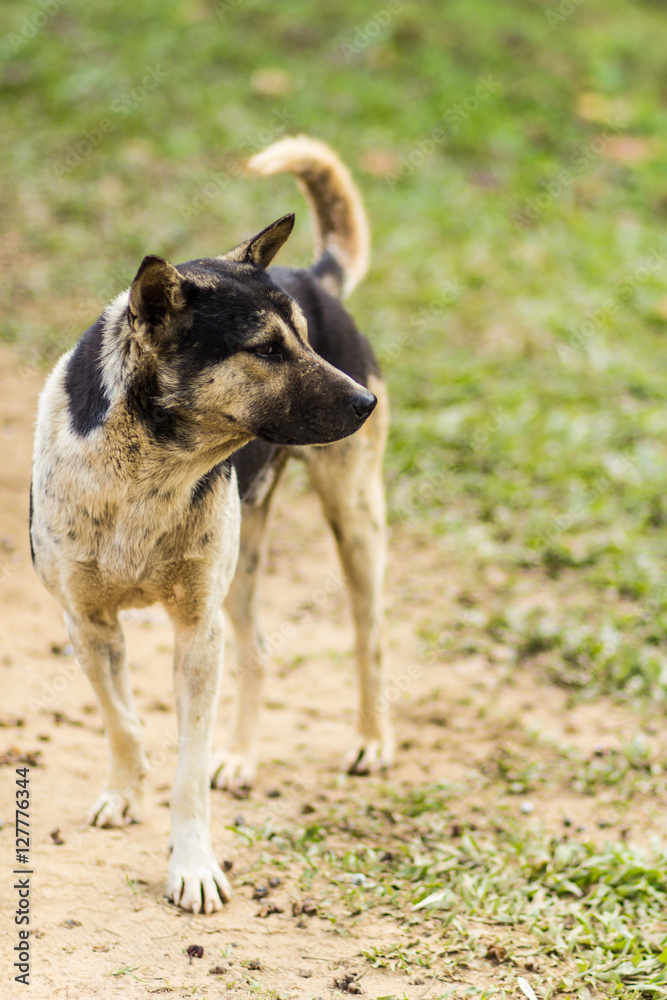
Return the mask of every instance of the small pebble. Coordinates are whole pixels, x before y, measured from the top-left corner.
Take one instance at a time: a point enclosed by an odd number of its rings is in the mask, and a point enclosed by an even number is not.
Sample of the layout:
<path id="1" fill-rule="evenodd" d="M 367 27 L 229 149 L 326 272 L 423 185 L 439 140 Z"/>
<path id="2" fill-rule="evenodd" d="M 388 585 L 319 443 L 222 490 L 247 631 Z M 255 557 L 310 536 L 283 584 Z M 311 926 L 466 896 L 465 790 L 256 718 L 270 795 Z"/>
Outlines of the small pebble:
<path id="1" fill-rule="evenodd" d="M 303 978 L 311 978 L 312 976 L 312 971 L 308 969 L 301 969 L 298 971 L 298 975 Z"/>
<path id="2" fill-rule="evenodd" d="M 529 815 L 534 811 L 534 805 L 531 801 L 525 800 L 527 801 L 522 802 L 520 807 L 522 814 Z"/>
<path id="3" fill-rule="evenodd" d="M 270 888 L 276 888 L 280 886 L 281 884 L 281 879 L 278 877 L 273 877 L 269 879 L 269 883 L 268 883 Z"/>
<path id="4" fill-rule="evenodd" d="M 367 879 L 366 875 L 362 873 L 355 873 L 351 875 L 350 880 L 351 884 L 356 885 L 363 885 L 366 883 Z"/>

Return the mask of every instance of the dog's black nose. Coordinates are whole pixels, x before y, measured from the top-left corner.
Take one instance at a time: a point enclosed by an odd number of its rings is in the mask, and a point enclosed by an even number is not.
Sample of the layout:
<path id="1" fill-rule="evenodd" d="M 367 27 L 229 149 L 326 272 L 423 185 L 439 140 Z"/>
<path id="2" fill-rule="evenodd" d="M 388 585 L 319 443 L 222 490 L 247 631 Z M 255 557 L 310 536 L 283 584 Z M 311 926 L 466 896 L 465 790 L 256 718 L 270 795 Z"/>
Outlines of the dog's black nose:
<path id="1" fill-rule="evenodd" d="M 376 406 L 377 402 L 377 398 L 372 392 L 365 392 L 355 397 L 352 405 L 355 412 L 359 418 L 367 418 Z"/>

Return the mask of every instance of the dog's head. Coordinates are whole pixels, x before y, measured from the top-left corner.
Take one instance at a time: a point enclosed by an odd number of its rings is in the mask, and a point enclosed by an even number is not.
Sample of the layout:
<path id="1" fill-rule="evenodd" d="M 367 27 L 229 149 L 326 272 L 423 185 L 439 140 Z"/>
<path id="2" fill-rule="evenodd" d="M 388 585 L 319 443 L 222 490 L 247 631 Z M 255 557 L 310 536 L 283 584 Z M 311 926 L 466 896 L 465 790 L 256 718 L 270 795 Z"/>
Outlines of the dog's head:
<path id="1" fill-rule="evenodd" d="M 209 437 L 218 433 L 225 439 L 258 437 L 274 443 L 302 445 L 330 443 L 350 435 L 360 427 L 375 407 L 376 396 L 322 359 L 309 345 L 306 319 L 295 301 L 272 281 L 266 269 L 293 229 L 294 216 L 290 213 L 219 258 L 195 260 L 175 267 L 159 256 L 145 257 L 130 290 L 128 308 L 130 335 L 137 351 L 139 378 L 134 395 L 145 394 L 145 378 L 153 379 L 150 418 L 154 423 L 163 409 L 165 421 L 157 420 L 156 426 L 164 430 L 184 421 Z"/>

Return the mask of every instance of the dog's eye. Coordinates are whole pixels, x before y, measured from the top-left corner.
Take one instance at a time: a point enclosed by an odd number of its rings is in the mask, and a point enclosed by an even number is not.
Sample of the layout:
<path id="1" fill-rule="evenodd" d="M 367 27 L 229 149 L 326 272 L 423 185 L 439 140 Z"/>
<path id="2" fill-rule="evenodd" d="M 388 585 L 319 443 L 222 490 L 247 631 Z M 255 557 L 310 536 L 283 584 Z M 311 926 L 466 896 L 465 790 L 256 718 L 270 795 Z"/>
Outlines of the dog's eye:
<path id="1" fill-rule="evenodd" d="M 273 345 L 262 345 L 262 346 L 253 348 L 254 353 L 262 357 L 268 357 L 274 360 L 282 360 L 282 355 L 279 349 Z"/>

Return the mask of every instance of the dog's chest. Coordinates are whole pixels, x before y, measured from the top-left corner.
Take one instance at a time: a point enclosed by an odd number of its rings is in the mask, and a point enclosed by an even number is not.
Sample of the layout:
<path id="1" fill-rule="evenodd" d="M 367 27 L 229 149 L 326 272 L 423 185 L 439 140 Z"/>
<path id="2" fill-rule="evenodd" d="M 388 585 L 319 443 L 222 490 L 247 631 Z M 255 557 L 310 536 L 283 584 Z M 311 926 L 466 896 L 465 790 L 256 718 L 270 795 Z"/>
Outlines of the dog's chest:
<path id="1" fill-rule="evenodd" d="M 38 504 L 34 535 L 37 554 L 37 567 L 48 582 L 59 578 L 65 564 L 71 568 L 68 572 L 81 577 L 81 585 L 104 590 L 125 606 L 134 606 L 155 601 L 175 599 L 185 580 L 193 581 L 193 567 L 197 565 L 196 579 L 229 580 L 233 573 L 237 552 L 240 521 L 240 507 L 236 480 L 221 481 L 202 502 L 156 490 L 148 491 L 141 498 L 105 499 L 91 495 L 77 498 L 74 504 Z"/>

